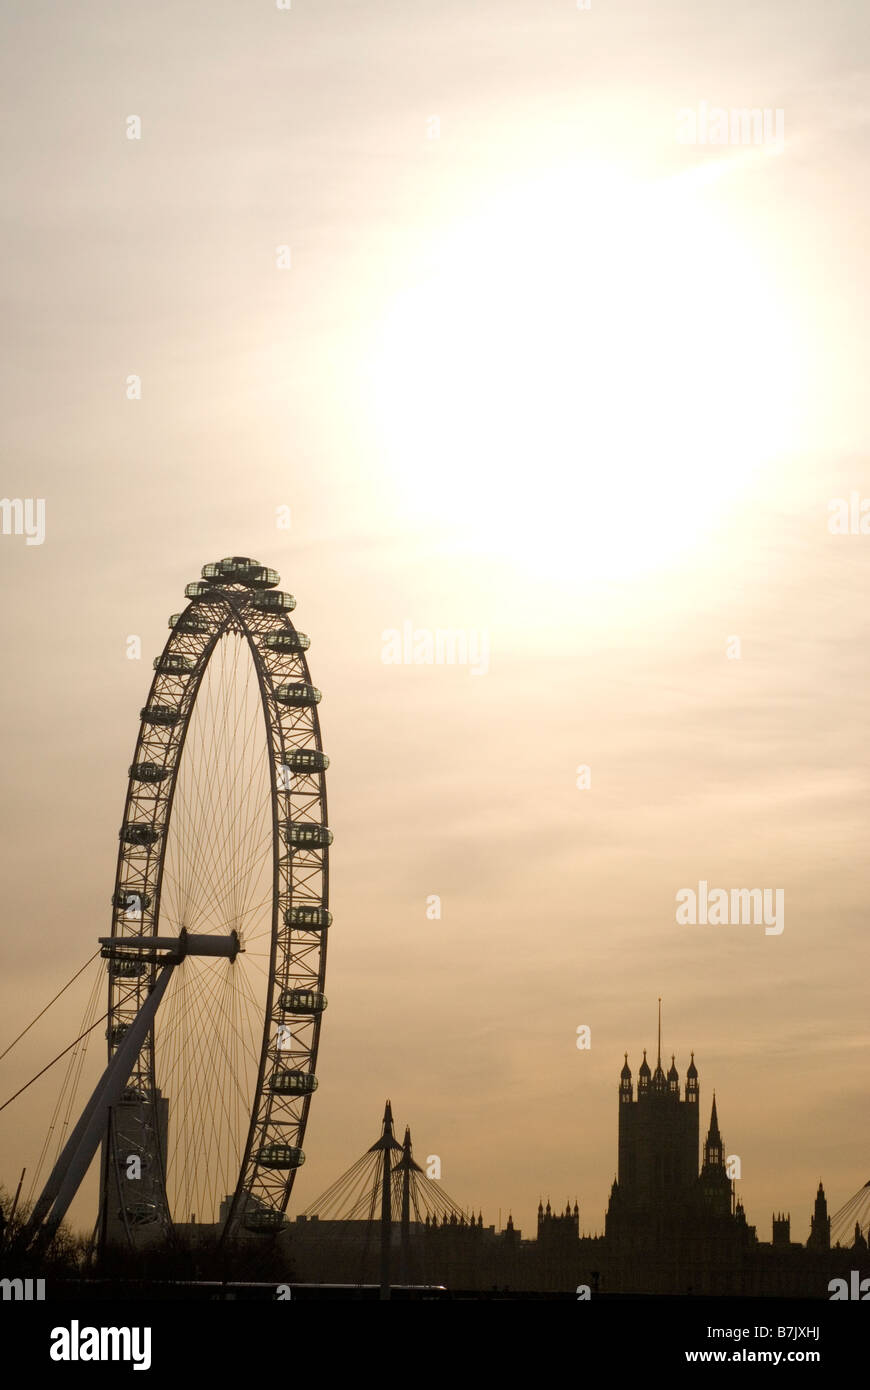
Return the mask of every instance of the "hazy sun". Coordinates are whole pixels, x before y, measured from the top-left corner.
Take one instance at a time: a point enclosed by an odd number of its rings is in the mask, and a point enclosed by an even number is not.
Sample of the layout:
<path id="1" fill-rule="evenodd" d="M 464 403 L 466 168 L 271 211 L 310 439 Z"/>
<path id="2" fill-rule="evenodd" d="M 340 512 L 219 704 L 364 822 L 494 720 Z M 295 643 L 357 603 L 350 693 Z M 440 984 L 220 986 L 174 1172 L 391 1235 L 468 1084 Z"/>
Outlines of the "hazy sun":
<path id="1" fill-rule="evenodd" d="M 510 552 L 538 572 L 625 577 L 667 563 L 699 539 L 715 516 L 747 488 L 758 465 L 792 440 L 795 364 L 790 327 L 762 266 L 705 200 L 704 187 L 682 177 L 641 186 L 609 170 L 587 167 L 556 172 L 505 197 L 444 233 L 431 254 L 432 272 L 390 305 L 374 350 L 373 379 L 379 434 L 409 515 L 453 529 L 457 543 L 491 554 Z"/>

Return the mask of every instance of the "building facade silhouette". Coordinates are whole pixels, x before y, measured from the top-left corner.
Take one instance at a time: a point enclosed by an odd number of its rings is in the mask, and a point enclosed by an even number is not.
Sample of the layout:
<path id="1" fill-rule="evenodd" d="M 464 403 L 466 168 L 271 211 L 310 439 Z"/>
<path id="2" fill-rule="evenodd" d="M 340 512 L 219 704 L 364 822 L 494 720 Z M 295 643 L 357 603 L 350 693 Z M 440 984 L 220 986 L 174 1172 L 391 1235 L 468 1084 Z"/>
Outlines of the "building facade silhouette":
<path id="1" fill-rule="evenodd" d="M 577 1199 L 560 1210 L 540 1198 L 534 1238 L 524 1238 L 509 1214 L 504 1230 L 484 1225 L 482 1214 L 469 1215 L 452 1200 L 449 1211 L 438 1183 L 442 1211 L 424 1215 L 417 1198 L 402 1202 L 402 1223 L 393 1216 L 389 1240 L 395 1281 L 446 1285 L 449 1289 L 492 1294 L 493 1290 L 598 1297 L 628 1295 L 830 1297 L 831 1281 L 869 1277 L 867 1228 L 870 1198 L 859 1193 L 847 1207 L 862 1216 L 851 1233 L 838 1213 L 837 1230 L 848 1245 L 831 1247 L 831 1225 L 823 1183 L 819 1181 L 804 1243 L 792 1239 L 791 1213 L 772 1213 L 770 1241 L 760 1240 L 734 1190 L 740 1161 L 727 1153 L 721 1128 L 719 1099 L 714 1092 L 702 1142 L 701 1081 L 693 1052 L 682 1082 L 674 1054 L 667 1072 L 662 1068 L 660 1019 L 656 1067 L 651 1070 L 645 1050 L 635 1079 L 626 1053 L 617 1086 L 617 1171 L 611 1187 L 602 1234 L 583 1234 Z M 367 1218 L 349 1212 L 347 1219 L 299 1214 L 269 1244 L 269 1258 L 292 1270 L 300 1282 L 377 1284 L 383 1252 L 378 1201 L 362 1201 L 354 1187 L 357 1210 L 370 1208 Z M 124 1133 L 133 1149 L 142 1150 L 141 1121 L 132 1097 Z M 215 1237 L 218 1229 L 192 1223 L 175 1231 L 193 1245 Z M 402 1160 L 392 1166 L 392 1183 L 401 1182 Z M 414 1163 L 417 1182 L 424 1183 L 423 1171 Z"/>
<path id="2" fill-rule="evenodd" d="M 448 1288 L 487 1291 L 510 1289 L 570 1296 L 667 1295 L 829 1297 L 829 1280 L 846 1275 L 868 1248 L 859 1225 L 849 1249 L 830 1249 L 830 1222 L 823 1186 L 819 1182 L 806 1245 L 791 1240 L 791 1215 L 773 1213 L 771 1242 L 760 1241 L 735 1193 L 736 1166 L 727 1153 L 720 1126 L 718 1097 L 713 1095 L 702 1145 L 700 1079 L 693 1052 L 682 1083 L 674 1055 L 667 1072 L 663 1071 L 660 1036 L 655 1070 L 650 1069 L 645 1051 L 635 1082 L 627 1054 L 618 1081 L 618 1169 L 611 1188 L 603 1235 L 583 1235 L 578 1201 L 557 1210 L 548 1198 L 539 1200 L 535 1238 L 524 1238 L 509 1216 L 505 1230 L 485 1227 L 481 1216 L 410 1224 L 408 1270 L 413 1281 L 445 1284 Z M 300 1277 L 340 1280 L 376 1276 L 376 1250 L 370 1222 L 320 1222 L 302 1217 L 285 1233 Z"/>

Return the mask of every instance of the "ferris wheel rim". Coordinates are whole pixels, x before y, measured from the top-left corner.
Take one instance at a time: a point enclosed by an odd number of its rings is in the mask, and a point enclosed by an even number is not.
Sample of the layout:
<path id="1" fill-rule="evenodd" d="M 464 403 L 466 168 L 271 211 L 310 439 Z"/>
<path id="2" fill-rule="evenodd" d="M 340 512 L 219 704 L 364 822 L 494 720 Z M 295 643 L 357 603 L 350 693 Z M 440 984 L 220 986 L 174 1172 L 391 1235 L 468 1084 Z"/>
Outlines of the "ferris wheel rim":
<path id="1" fill-rule="evenodd" d="M 221 640 L 233 632 L 250 655 L 259 692 L 268 767 L 271 820 L 271 929 L 258 1062 L 238 1171 L 220 1238 L 238 1230 L 255 1195 L 263 1229 L 279 1229 L 304 1152 L 301 1146 L 306 1131 L 320 1043 L 328 935 L 329 841 L 325 772 L 329 761 L 324 754 L 318 709 L 320 693 L 312 684 L 307 659 L 308 639 L 296 629 L 290 617 L 296 601 L 276 589 L 278 574 L 259 566 L 268 581 L 257 586 L 204 580 L 187 585 L 188 606 L 169 621 L 172 629 L 156 666 L 129 770 L 113 897 L 112 937 L 125 935 L 133 884 L 142 889 L 137 901 L 141 936 L 149 921 L 155 934 L 160 929 L 168 847 L 183 755 L 202 684 Z M 277 1019 L 307 991 L 293 988 L 293 930 L 316 939 L 305 941 L 305 978 L 315 977 L 313 1009 L 300 1065 L 282 1069 L 272 1038 Z M 277 778 L 291 767 L 302 769 L 294 775 L 311 783 L 298 797 L 319 808 L 319 825 L 328 838 L 301 845 L 281 828 L 303 824 L 293 813 L 293 786 Z M 122 992 L 109 968 L 109 1055 L 122 1013 Z M 145 1065 L 152 1104 L 159 1085 L 152 1031 L 149 1035 Z M 172 1229 L 178 1218 L 169 1209 L 166 1164 L 161 1155 L 162 1221 Z M 163 764 L 149 760 L 148 751 L 161 745 L 153 730 L 166 729 Z M 109 1133 L 101 1192 L 107 1194 L 114 1139 Z M 298 908 L 293 908 L 300 867 L 307 892 Z M 136 1242 L 122 1202 L 122 1215 L 129 1240 Z M 285 1131 L 293 1131 L 296 1143 L 280 1143 Z M 144 866 L 129 872 L 144 849 Z M 282 1093 L 278 1074 L 291 1080 Z M 143 814 L 143 802 L 151 804 L 151 815 Z M 167 689 L 175 698 L 164 705 Z"/>

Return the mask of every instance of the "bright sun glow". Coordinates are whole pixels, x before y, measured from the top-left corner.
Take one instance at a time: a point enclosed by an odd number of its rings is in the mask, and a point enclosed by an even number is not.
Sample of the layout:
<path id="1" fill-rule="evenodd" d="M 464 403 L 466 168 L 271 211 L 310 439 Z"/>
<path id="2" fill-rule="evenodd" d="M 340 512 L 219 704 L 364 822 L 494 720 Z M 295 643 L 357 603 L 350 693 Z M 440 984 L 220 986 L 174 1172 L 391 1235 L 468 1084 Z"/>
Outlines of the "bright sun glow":
<path id="1" fill-rule="evenodd" d="M 641 186 L 605 169 L 585 168 L 552 174 L 449 230 L 432 254 L 432 273 L 390 306 L 374 355 L 374 401 L 380 434 L 408 513 L 419 521 L 448 527 L 456 542 L 487 555 L 511 554 L 532 572 L 623 578 L 667 564 L 702 537 L 719 512 L 745 493 L 761 463 L 794 440 L 795 361 L 787 319 L 759 265 L 705 200 L 703 181 L 683 176 Z"/>

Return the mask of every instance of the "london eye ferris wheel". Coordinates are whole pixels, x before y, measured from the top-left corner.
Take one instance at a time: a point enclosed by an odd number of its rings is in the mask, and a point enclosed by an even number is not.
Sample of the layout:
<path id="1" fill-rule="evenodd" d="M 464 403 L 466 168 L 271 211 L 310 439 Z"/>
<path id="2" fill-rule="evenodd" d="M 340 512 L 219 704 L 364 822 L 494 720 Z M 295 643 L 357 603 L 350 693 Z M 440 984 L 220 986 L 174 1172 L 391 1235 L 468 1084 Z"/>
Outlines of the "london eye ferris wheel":
<path id="1" fill-rule="evenodd" d="M 155 938 L 174 949 L 180 960 L 111 1115 L 102 1151 L 100 1223 L 103 1240 L 149 1244 L 181 1226 L 209 1225 L 223 1236 L 280 1229 L 296 1171 L 304 1161 L 302 1145 L 312 1094 L 323 1011 L 328 909 L 327 755 L 323 752 L 318 714 L 320 691 L 311 683 L 307 658 L 309 638 L 290 621 L 296 599 L 278 589 L 279 575 L 249 558 L 231 557 L 204 566 L 201 579 L 186 586 L 188 606 L 169 620 L 171 633 L 155 667 L 129 772 L 112 905 L 111 938 L 106 938 L 109 1058 L 121 1047 L 156 980 Z M 222 939 L 232 945 L 210 954 L 206 943 Z"/>

